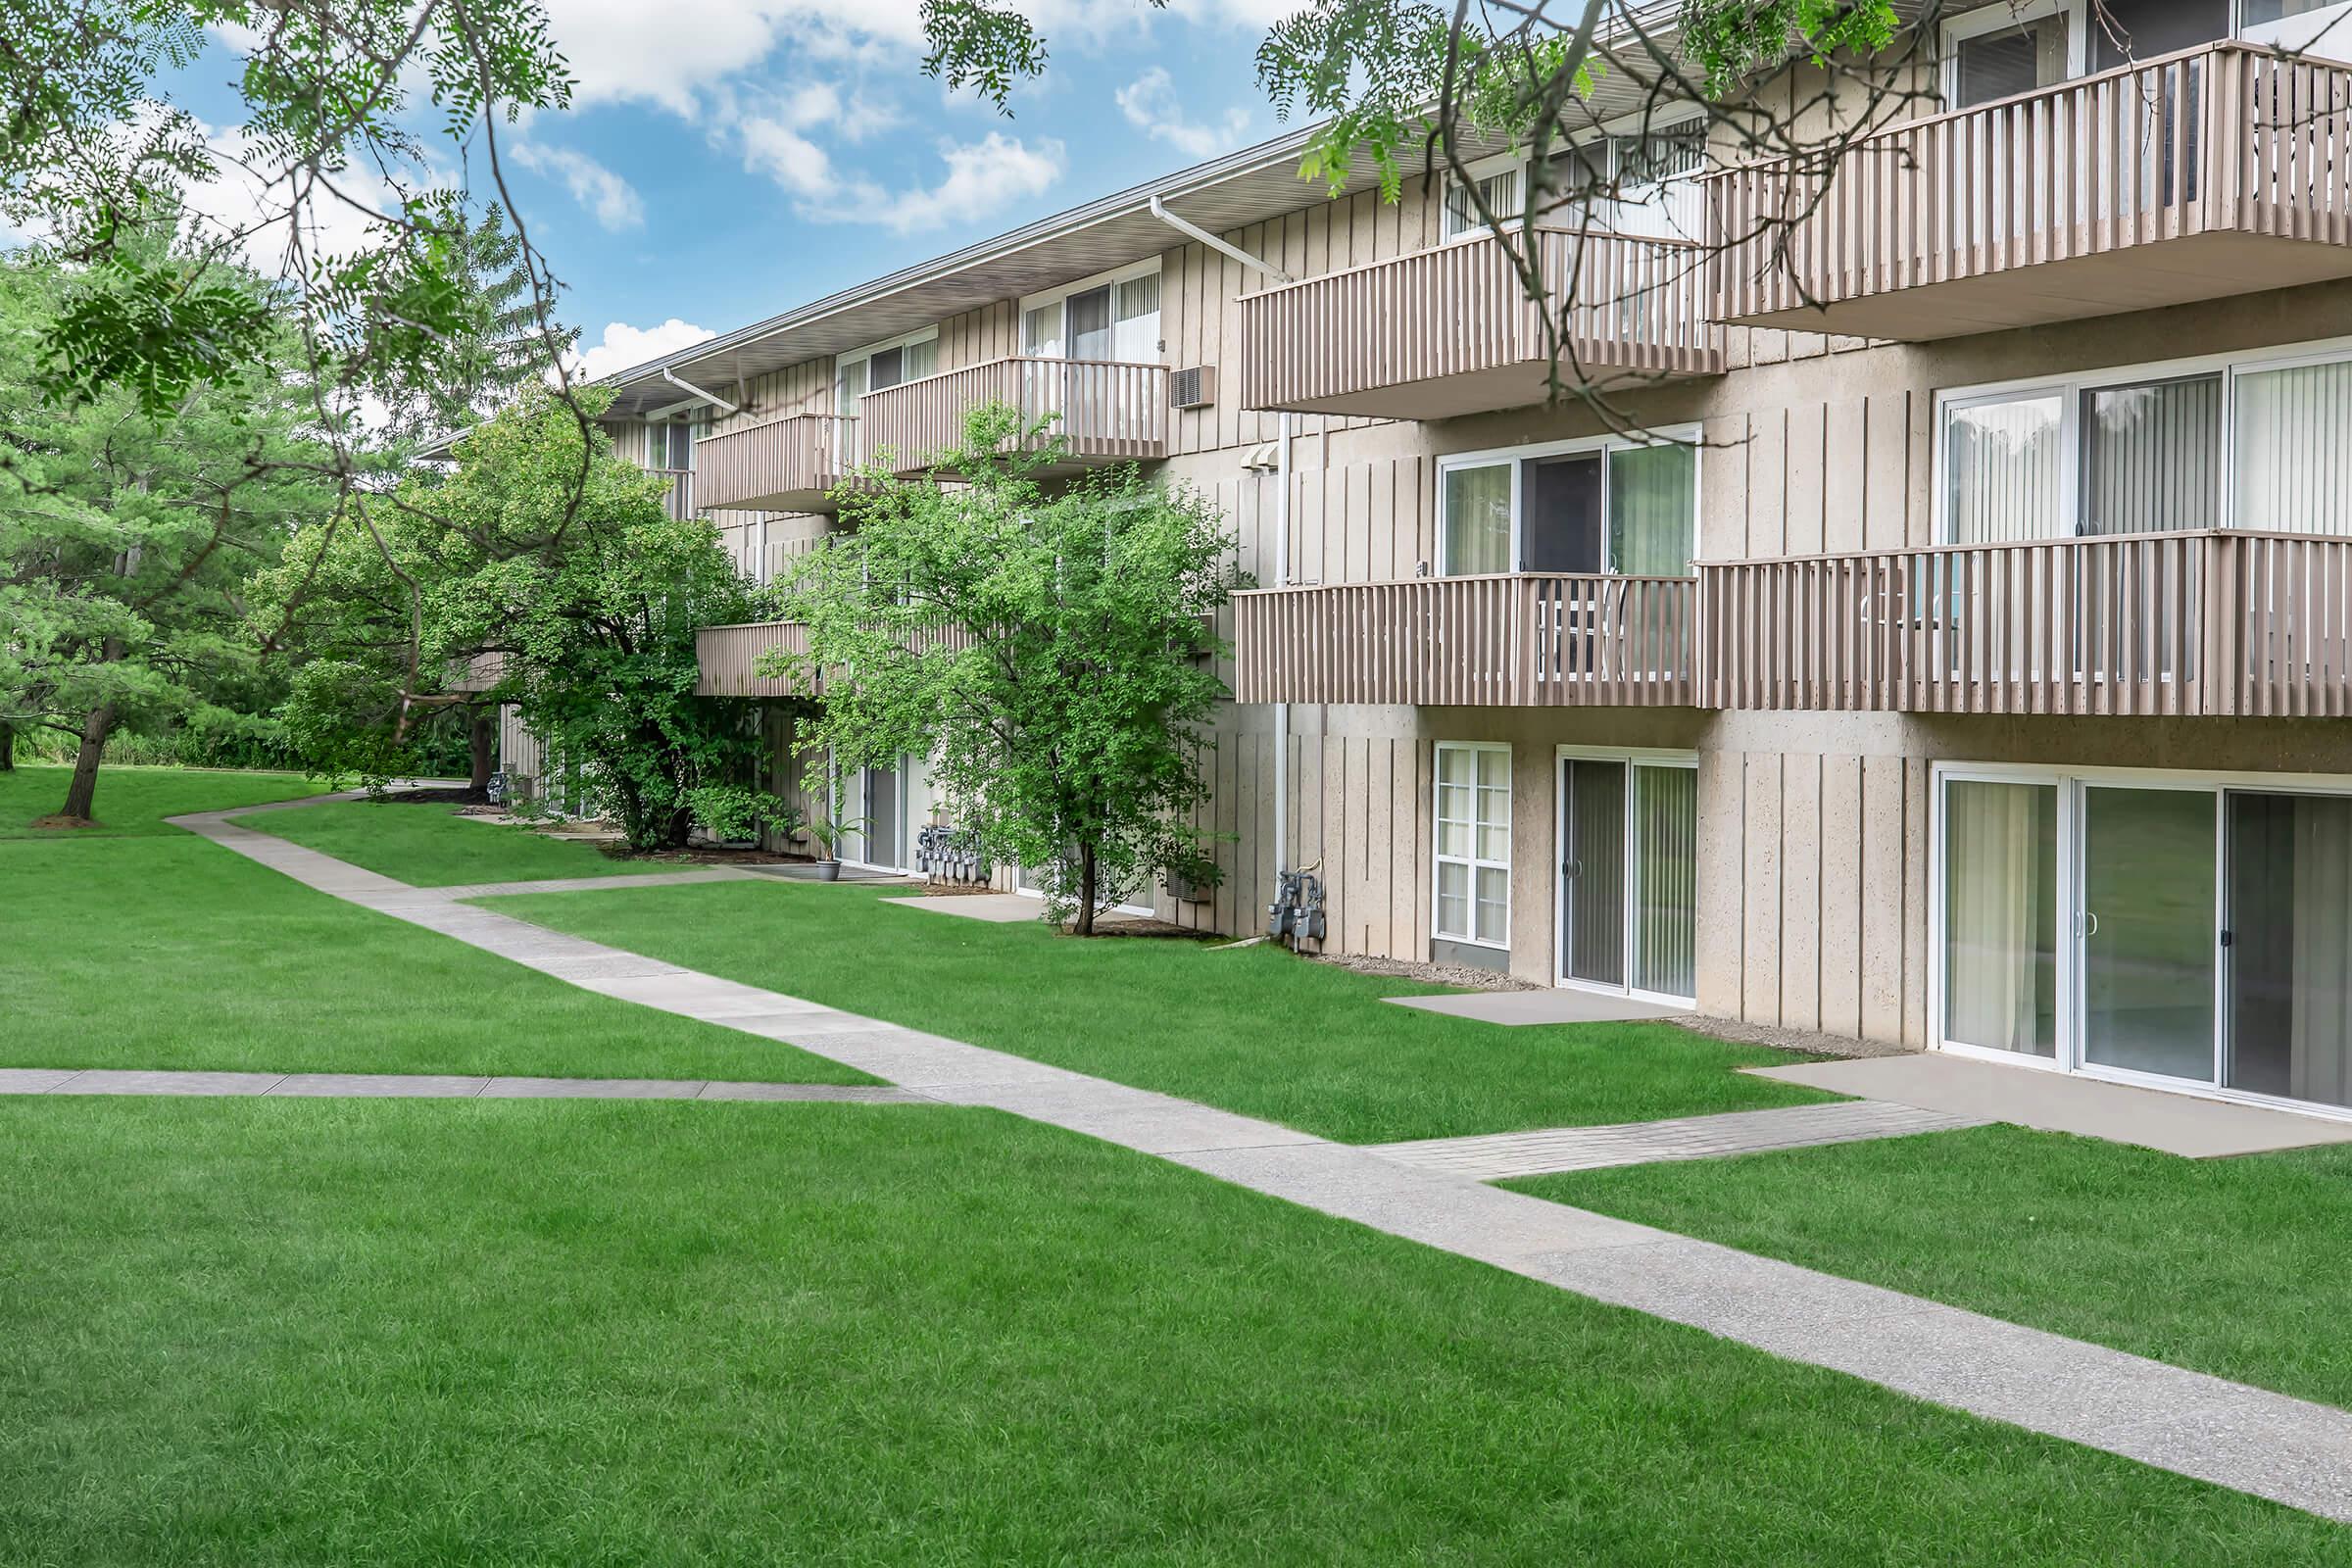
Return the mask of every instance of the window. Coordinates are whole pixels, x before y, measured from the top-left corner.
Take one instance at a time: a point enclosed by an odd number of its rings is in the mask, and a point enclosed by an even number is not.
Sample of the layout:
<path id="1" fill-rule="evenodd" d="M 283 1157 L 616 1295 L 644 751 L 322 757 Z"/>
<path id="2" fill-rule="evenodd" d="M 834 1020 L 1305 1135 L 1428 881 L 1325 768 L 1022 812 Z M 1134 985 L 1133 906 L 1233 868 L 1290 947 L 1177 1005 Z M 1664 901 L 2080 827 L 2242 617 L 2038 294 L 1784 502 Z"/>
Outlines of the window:
<path id="1" fill-rule="evenodd" d="M 693 466 L 692 452 L 696 437 L 695 424 L 681 417 L 649 426 L 651 468 L 690 471 Z"/>
<path id="2" fill-rule="evenodd" d="M 1558 979 L 1592 988 L 1689 999 L 1695 994 L 1696 759 L 1687 754 L 1588 752 L 1560 749 L 1560 879 L 1558 908 Z"/>
<path id="3" fill-rule="evenodd" d="M 1500 948 L 1508 945 L 1511 813 L 1510 805 L 1511 752 L 1506 745 L 1478 743 L 1440 743 L 1436 748 L 1436 906 L 1435 933 L 1442 938 Z"/>
<path id="4" fill-rule="evenodd" d="M 1989 5 L 1951 19 L 1943 27 L 1944 96 L 1949 106 L 1958 109 L 1989 103 L 2058 83 L 2083 73 L 2083 18 L 2081 0 L 2019 0 L 2011 4 Z"/>
<path id="5" fill-rule="evenodd" d="M 1705 163 L 1706 132 L 1703 120 L 1666 125 L 1642 125 L 1638 119 L 1623 129 L 1586 138 L 1547 156 L 1541 171 L 1531 171 L 1525 161 L 1509 155 L 1471 166 L 1470 174 L 1489 210 L 1505 221 L 1519 218 L 1528 208 L 1521 180 L 1535 176 L 1534 205 L 1536 220 L 1552 225 L 1700 239 L 1696 178 Z M 1443 211 L 1441 234 L 1446 241 L 1487 231 L 1468 187 L 1449 181 Z"/>
<path id="6" fill-rule="evenodd" d="M 1513 157 L 1473 166 L 1470 172 L 1479 197 L 1496 219 L 1507 221 L 1522 212 L 1523 204 L 1520 189 L 1523 161 Z M 1469 187 L 1455 181 L 1448 181 L 1442 217 L 1442 237 L 1448 240 L 1487 232 L 1488 225 Z"/>
<path id="7" fill-rule="evenodd" d="M 1687 431 L 1642 442 L 1615 438 L 1441 460 L 1439 483 L 1441 574 L 1457 575 L 1508 571 L 1689 576 L 1694 552 L 1697 495 L 1695 433 Z"/>
<path id="8" fill-rule="evenodd" d="M 926 377 L 937 371 L 938 340 L 936 326 L 846 355 L 837 362 L 836 384 L 836 412 L 845 418 L 858 416 L 859 399 L 866 394 Z"/>
<path id="9" fill-rule="evenodd" d="M 2352 359 L 2340 345 L 2324 354 L 2214 360 L 2122 371 L 2098 382 L 2060 382 L 1990 394 L 1954 393 L 1941 400 L 1938 450 L 1943 540 L 1963 544 L 2234 527 L 2352 535 Z"/>
<path id="10" fill-rule="evenodd" d="M 1028 357 L 1102 362 L 1156 363 L 1161 357 L 1159 263 L 1154 259 L 1142 270 L 1128 269 L 1124 275 L 1102 274 L 1022 302 L 1022 354 Z"/>

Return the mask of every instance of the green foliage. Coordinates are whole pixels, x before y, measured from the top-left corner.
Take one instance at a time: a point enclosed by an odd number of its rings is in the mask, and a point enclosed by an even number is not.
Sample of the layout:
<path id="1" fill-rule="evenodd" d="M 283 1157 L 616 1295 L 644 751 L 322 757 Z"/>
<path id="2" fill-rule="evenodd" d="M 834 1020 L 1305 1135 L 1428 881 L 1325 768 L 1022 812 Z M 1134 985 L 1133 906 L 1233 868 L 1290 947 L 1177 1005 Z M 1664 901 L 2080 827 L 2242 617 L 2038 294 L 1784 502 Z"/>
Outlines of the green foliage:
<path id="1" fill-rule="evenodd" d="M 918 13 L 930 47 L 923 62 L 924 73 L 953 90 L 969 86 L 1000 111 L 1008 113 L 1009 94 L 1020 80 L 1043 74 L 1048 57 L 1044 42 L 1028 19 L 1010 7 L 993 4 L 988 0 L 922 0 Z M 1167 0 L 1152 0 L 1156 7 Z"/>
<path id="2" fill-rule="evenodd" d="M 798 809 L 770 792 L 738 783 L 702 785 L 687 792 L 693 816 L 712 838 L 726 842 L 754 839 L 765 830 L 773 829 L 789 837 L 802 829 L 803 821 Z"/>
<path id="3" fill-rule="evenodd" d="M 1200 733 L 1225 690 L 1213 671 L 1213 616 L 1234 585 L 1230 537 L 1213 506 L 1192 492 L 1156 489 L 1132 468 L 1109 469 L 1052 494 L 1040 476 L 1060 458 L 1060 443 L 1000 404 L 970 413 L 961 449 L 943 460 L 959 483 L 894 479 L 881 460 L 841 498 L 855 531 L 807 558 L 783 590 L 784 614 L 808 625 L 807 656 L 767 656 L 765 672 L 826 682 L 823 706 L 803 733 L 804 752 L 846 768 L 923 754 L 947 814 L 972 832 L 993 859 L 1054 870 L 1053 905 L 1090 930 L 1095 908 L 1139 890 L 1155 872 L 1213 876 L 1189 813 L 1204 797 Z"/>
<path id="4" fill-rule="evenodd" d="M 177 734 L 224 753 L 276 738 L 262 715 L 276 702 L 275 673 L 263 668 L 242 624 L 242 578 L 277 560 L 287 537 L 331 508 L 331 494 L 306 472 L 318 454 L 300 386 L 300 345 L 289 332 L 270 330 L 260 359 L 240 364 L 231 377 L 190 385 L 164 418 L 147 413 L 145 388 L 118 383 L 60 400 L 50 397 L 41 363 L 54 325 L 81 283 L 74 269 L 38 252 L 0 257 L 0 710 L 16 728 L 103 744 L 119 730 L 154 737 Z M 166 276 L 185 264 L 168 217 L 151 223 L 119 254 L 148 275 Z M 250 302 L 263 296 L 262 283 L 214 266 L 213 276 Z"/>
<path id="5" fill-rule="evenodd" d="M 469 324 L 464 202 L 435 187 L 424 142 L 407 127 L 419 87 L 454 146 L 515 116 L 567 104 L 571 82 L 535 0 L 348 0 L 297 6 L 276 0 L 24 0 L 11 6 L 0 60 L 0 212 L 91 271 L 43 342 L 55 388 L 92 398 L 106 388 L 129 389 L 147 415 L 162 416 L 201 382 L 233 378 L 269 359 L 270 324 L 253 314 L 249 294 L 205 267 L 241 251 L 261 228 L 283 227 L 286 242 L 270 244 L 319 385 L 347 394 L 434 385 L 453 371 Z M 189 223 L 205 250 L 197 266 L 142 267 L 124 256 L 139 216 L 215 176 L 230 157 L 256 175 L 266 209 L 236 225 Z M 208 29 L 233 29 L 241 41 L 243 122 L 214 133 L 172 95 L 175 80 L 200 55 Z M 318 217 L 348 212 L 360 169 L 391 188 L 360 245 L 341 255 L 317 250 Z"/>
<path id="6" fill-rule="evenodd" d="M 1679 22 L 1686 53 L 1697 66 L 1709 94 L 1730 94 L 1749 73 L 1776 66 L 1794 52 L 1808 55 L 1818 65 L 1838 51 L 1872 52 L 1891 42 L 1899 20 L 1890 0 L 1687 0 Z"/>
<path id="7" fill-rule="evenodd" d="M 600 431 L 583 429 L 570 405 L 536 386 L 465 437 L 451 475 L 411 474 L 387 504 L 369 507 L 361 523 L 339 518 L 305 530 L 253 587 L 255 623 L 279 635 L 300 664 L 286 713 L 289 730 L 314 745 L 340 744 L 340 764 L 363 775 L 406 771 L 426 714 L 507 700 L 552 756 L 588 778 L 592 809 L 615 817 L 632 846 L 682 846 L 695 818 L 697 792 L 752 778 L 762 752 L 752 704 L 697 697 L 696 627 L 760 617 L 760 593 L 741 580 L 710 522 L 668 516 L 662 480 L 613 456 Z M 504 672 L 485 692 L 454 690 L 458 675 L 480 657 Z"/>

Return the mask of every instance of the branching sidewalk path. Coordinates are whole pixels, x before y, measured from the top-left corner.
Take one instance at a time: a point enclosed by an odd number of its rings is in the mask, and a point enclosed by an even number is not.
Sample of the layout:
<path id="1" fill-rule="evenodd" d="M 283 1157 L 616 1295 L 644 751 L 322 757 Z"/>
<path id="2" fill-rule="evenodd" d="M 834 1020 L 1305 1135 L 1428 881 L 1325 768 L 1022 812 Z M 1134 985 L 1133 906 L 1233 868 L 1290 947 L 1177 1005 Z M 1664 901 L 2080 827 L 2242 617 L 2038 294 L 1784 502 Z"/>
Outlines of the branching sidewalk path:
<path id="1" fill-rule="evenodd" d="M 1175 1098 L 1153 1094 L 663 963 L 416 890 L 230 821 L 230 811 L 175 817 L 176 823 L 309 885 L 607 995 L 793 1044 L 947 1103 L 993 1107 L 1152 1153 L 1233 1183 L 1599 1299 L 1693 1327 L 1788 1358 L 1850 1374 L 1912 1396 L 2091 1446 L 2341 1521 L 2352 1522 L 2352 1413 L 1501 1189 Z"/>
<path id="2" fill-rule="evenodd" d="M 1425 1140 L 1370 1146 L 1372 1151 L 1411 1165 L 1486 1181 L 1646 1163 L 1695 1159 L 1913 1135 L 1986 1125 L 1984 1120 L 1878 1101 L 1852 1101 L 1722 1113 L 1630 1124 L 1546 1129 L 1527 1132 Z"/>

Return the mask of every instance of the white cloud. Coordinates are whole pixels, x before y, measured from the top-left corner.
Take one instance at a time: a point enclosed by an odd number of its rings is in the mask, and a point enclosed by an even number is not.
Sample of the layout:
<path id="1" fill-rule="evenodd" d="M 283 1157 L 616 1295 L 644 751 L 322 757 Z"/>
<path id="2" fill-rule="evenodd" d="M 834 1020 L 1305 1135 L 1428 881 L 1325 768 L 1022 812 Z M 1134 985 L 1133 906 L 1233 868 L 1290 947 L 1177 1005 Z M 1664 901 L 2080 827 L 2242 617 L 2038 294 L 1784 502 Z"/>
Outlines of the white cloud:
<path id="1" fill-rule="evenodd" d="M 656 326 L 641 328 L 617 321 L 606 324 L 600 341 L 574 358 L 573 373 L 592 380 L 650 361 L 715 337 L 714 331 L 672 318 Z"/>
<path id="2" fill-rule="evenodd" d="M 1042 137 L 1034 146 L 993 130 L 982 141 L 963 145 L 944 140 L 938 149 L 949 170 L 938 185 L 898 195 L 875 217 L 899 234 L 985 219 L 1001 219 L 1007 207 L 1042 193 L 1058 181 L 1067 164 L 1063 142 Z"/>
<path id="3" fill-rule="evenodd" d="M 1192 159 L 1204 160 L 1247 143 L 1251 117 L 1246 109 L 1234 107 L 1214 125 L 1198 123 L 1186 118 L 1183 101 L 1168 71 L 1155 65 L 1115 94 L 1116 102 L 1128 121 L 1153 138 L 1167 142 Z"/>
<path id="4" fill-rule="evenodd" d="M 602 227 L 612 232 L 642 225 L 645 212 L 638 194 L 626 179 L 587 156 L 570 149 L 544 146 L 535 142 L 521 141 L 513 145 L 512 152 L 517 164 L 538 173 L 563 180 L 575 201 L 591 211 Z"/>
<path id="5" fill-rule="evenodd" d="M 581 104 L 629 100 L 655 102 L 690 120 L 698 116 L 704 91 L 756 68 L 781 45 L 790 47 L 796 64 L 814 60 L 904 64 L 920 55 L 919 0 L 699 0 L 689 15 L 642 0 L 549 0 L 551 32 L 576 78 L 575 101 Z"/>

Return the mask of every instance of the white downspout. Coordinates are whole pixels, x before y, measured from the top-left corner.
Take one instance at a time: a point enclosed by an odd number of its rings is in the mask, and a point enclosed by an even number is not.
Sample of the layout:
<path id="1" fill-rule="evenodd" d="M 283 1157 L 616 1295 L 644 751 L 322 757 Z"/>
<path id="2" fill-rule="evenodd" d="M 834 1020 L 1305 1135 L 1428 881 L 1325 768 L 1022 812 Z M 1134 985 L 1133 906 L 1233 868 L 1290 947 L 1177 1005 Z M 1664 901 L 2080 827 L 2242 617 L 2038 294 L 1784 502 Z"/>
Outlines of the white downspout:
<path id="1" fill-rule="evenodd" d="M 1275 587 L 1290 584 L 1290 498 L 1296 415 L 1287 411 L 1280 415 L 1278 488 L 1275 524 Z M 1184 235 L 1282 284 L 1296 281 L 1289 273 L 1169 211 L 1156 193 L 1148 200 L 1152 215 Z M 1289 829 L 1289 703 L 1274 703 L 1276 731 L 1274 830 L 1278 873 L 1285 868 Z"/>
<path id="2" fill-rule="evenodd" d="M 741 412 L 741 406 L 727 401 L 677 376 L 667 367 L 663 367 L 660 373 L 664 380 L 712 405 L 727 415 L 733 415 Z"/>

